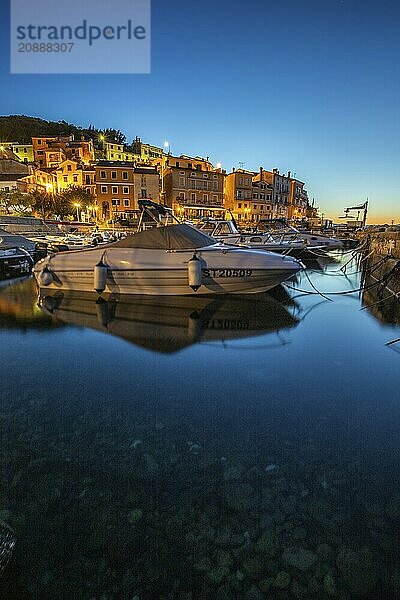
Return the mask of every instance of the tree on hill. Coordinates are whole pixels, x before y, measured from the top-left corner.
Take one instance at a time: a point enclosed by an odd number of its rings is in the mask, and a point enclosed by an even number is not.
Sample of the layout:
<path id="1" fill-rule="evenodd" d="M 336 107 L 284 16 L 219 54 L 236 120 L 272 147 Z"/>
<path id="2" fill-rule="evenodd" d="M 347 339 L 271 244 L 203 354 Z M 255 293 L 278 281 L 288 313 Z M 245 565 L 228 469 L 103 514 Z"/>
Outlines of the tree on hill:
<path id="1" fill-rule="evenodd" d="M 98 129 L 91 124 L 86 128 L 80 127 L 69 123 L 64 120 L 56 121 L 47 121 L 40 118 L 21 115 L 11 115 L 9 116 L 0 116 L 0 141 L 7 142 L 31 143 L 31 138 L 45 136 L 54 137 L 62 135 L 73 135 L 78 139 L 82 137 L 93 140 L 96 146 L 99 144 L 100 136 L 104 136 L 107 141 L 114 141 L 120 144 L 124 144 L 126 140 L 125 134 L 119 130 L 114 128 Z"/>

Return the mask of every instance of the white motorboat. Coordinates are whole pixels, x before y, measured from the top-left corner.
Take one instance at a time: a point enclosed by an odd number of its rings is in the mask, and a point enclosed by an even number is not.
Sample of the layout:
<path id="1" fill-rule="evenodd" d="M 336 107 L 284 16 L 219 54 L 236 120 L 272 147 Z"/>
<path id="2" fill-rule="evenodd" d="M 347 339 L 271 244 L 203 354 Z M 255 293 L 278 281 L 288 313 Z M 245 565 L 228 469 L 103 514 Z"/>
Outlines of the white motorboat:
<path id="1" fill-rule="evenodd" d="M 320 234 L 316 234 L 305 231 L 301 231 L 291 225 L 289 225 L 285 219 L 261 219 L 257 225 L 257 230 L 263 233 L 269 233 L 273 239 L 281 243 L 286 241 L 291 242 L 301 240 L 305 241 L 307 246 L 315 249 L 332 250 L 341 249 L 345 246 L 341 240 Z"/>
<path id="2" fill-rule="evenodd" d="M 290 257 L 268 252 L 240 248 L 219 243 L 209 236 L 186 224 L 157 227 L 128 236 L 117 242 L 94 248 L 65 252 L 47 257 L 36 265 L 34 272 L 39 287 L 64 290 L 89 291 L 151 295 L 232 294 L 255 293 L 266 291 L 286 280 L 304 267 L 300 262 Z"/>
<path id="3" fill-rule="evenodd" d="M 303 260 L 311 258 L 315 258 L 314 250 L 322 249 L 322 247 L 315 247 L 311 252 L 305 240 L 300 238 L 283 240 L 275 239 L 270 233 L 254 232 L 251 233 L 239 231 L 233 219 L 218 219 L 209 218 L 200 220 L 196 224 L 196 228 L 222 242 L 240 246 L 245 246 L 254 249 L 287 254 Z"/>

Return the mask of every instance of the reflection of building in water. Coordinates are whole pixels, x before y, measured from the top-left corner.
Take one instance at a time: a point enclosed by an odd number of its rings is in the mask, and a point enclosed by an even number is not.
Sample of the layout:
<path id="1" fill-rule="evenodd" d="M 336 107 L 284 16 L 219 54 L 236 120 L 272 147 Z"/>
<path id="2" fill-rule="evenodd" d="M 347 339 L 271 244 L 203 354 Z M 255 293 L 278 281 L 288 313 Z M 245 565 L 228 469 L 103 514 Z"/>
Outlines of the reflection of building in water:
<path id="1" fill-rule="evenodd" d="M 34 278 L 29 278 L 19 282 L 0 287 L 0 327 L 4 328 L 11 327 L 24 327 L 28 326 L 32 327 L 55 326 L 50 317 L 44 314 L 37 305 L 37 290 Z"/>
<path id="2" fill-rule="evenodd" d="M 256 297 L 185 297 L 121 296 L 117 297 L 111 296 L 106 300 L 96 300 L 94 293 L 52 292 L 42 290 L 41 306 L 45 313 L 50 314 L 58 321 L 104 331 L 142 347 L 158 352 L 173 353 L 199 342 L 225 341 L 259 336 L 295 326 L 298 322 L 283 305 L 267 294 L 260 295 Z"/>

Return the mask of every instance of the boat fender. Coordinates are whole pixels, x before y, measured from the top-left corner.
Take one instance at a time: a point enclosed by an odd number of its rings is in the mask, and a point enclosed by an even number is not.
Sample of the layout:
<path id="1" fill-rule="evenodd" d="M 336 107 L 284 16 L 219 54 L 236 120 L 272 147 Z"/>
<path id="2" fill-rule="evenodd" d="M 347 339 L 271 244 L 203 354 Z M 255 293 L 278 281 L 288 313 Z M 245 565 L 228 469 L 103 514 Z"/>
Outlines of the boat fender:
<path id="1" fill-rule="evenodd" d="M 105 291 L 107 277 L 108 273 L 108 269 L 107 265 L 103 261 L 103 256 L 100 261 L 95 265 L 94 270 L 94 290 L 99 294 Z"/>
<path id="2" fill-rule="evenodd" d="M 97 319 L 99 324 L 104 327 L 107 328 L 107 326 L 110 321 L 108 307 L 108 303 L 102 298 L 97 299 L 95 305 Z"/>
<path id="3" fill-rule="evenodd" d="M 194 254 L 192 258 L 188 262 L 188 279 L 189 285 L 195 292 L 199 289 L 202 283 L 202 261 Z"/>
<path id="4" fill-rule="evenodd" d="M 40 274 L 40 282 L 43 286 L 47 286 L 51 284 L 53 282 L 54 278 L 52 272 L 48 269 L 47 265 Z"/>

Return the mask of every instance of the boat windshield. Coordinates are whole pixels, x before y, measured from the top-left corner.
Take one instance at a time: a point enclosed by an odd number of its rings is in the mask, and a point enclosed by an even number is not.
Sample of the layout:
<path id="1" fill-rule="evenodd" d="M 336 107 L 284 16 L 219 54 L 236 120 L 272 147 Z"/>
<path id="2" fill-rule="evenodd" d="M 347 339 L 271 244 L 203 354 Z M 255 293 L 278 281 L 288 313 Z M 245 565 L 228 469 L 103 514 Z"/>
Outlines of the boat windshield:
<path id="1" fill-rule="evenodd" d="M 117 242 L 109 245 L 106 247 L 155 249 L 170 250 L 197 249 L 212 245 L 218 242 L 215 239 L 187 224 L 180 224 L 154 228 L 147 230 L 128 236 Z"/>

